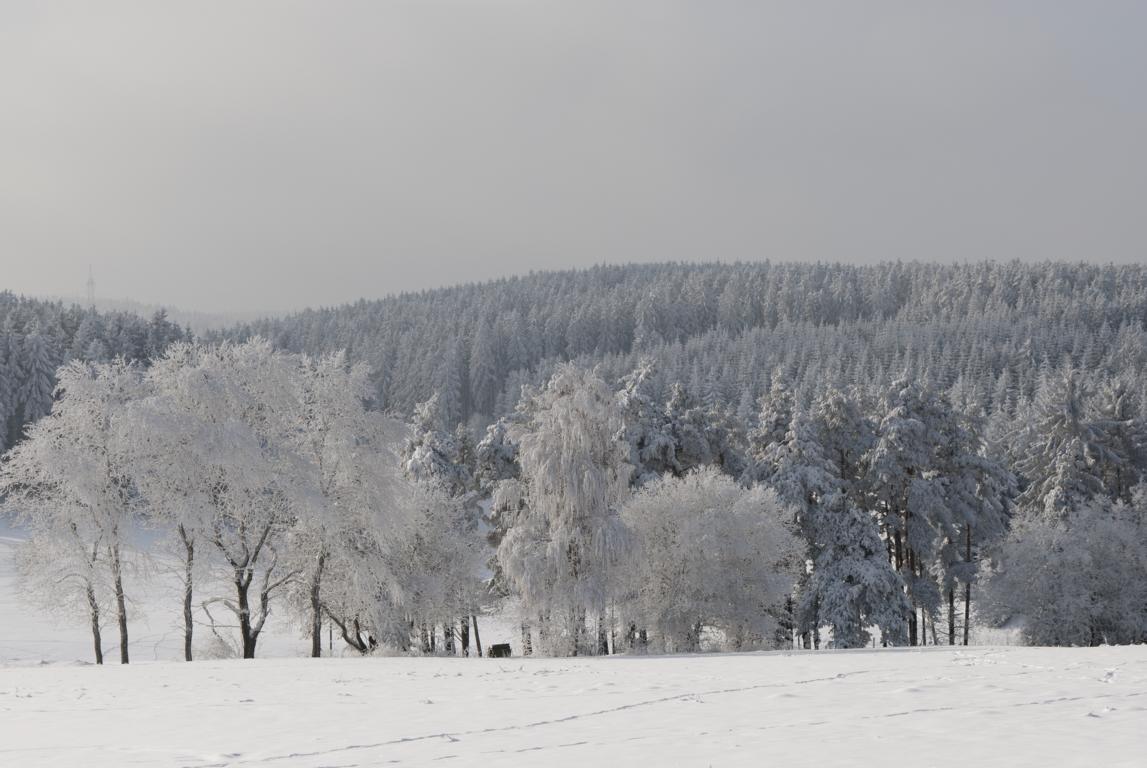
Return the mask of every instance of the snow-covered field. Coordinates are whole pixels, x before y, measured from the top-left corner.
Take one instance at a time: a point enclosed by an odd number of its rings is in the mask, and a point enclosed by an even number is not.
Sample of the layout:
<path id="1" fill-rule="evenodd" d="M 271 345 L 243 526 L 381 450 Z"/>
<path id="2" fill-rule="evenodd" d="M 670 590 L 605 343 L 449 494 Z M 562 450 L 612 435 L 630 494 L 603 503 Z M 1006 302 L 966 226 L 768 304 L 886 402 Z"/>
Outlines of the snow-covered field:
<path id="1" fill-rule="evenodd" d="M 282 621 L 261 642 L 260 653 L 277 658 L 179 663 L 178 602 L 160 588 L 145 592 L 132 624 L 132 666 L 116 665 L 114 626 L 105 635 L 109 664 L 101 668 L 76 661 L 91 658 L 90 642 L 81 624 L 61 623 L 36 613 L 18 599 L 11 556 L 16 540 L 0 535 L 0 766 L 292 766 L 463 765 L 847 765 L 1110 765 L 1147 765 L 1147 648 L 1037 649 L 1010 647 L 575 659 L 350 658 L 304 659 L 305 642 Z M 511 639 L 508 622 L 488 621 L 482 626 L 484 643 Z"/>
<path id="2" fill-rule="evenodd" d="M 992 648 L 577 659 L 285 659 L 95 666 L 8 667 L 0 671 L 0 766 L 285 766 L 468 765 L 876 765 L 880 764 L 1004 766 L 1143 766 L 1147 750 L 1147 649 L 1140 647 L 1073 649 Z"/>

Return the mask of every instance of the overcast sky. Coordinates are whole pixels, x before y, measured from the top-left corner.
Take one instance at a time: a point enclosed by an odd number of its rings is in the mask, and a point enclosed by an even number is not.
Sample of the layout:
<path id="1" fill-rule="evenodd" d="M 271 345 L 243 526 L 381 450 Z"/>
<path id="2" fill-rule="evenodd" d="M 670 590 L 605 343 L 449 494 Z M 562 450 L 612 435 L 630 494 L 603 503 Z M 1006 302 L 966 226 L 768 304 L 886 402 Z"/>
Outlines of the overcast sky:
<path id="1" fill-rule="evenodd" d="M 1080 259 L 1127 262 L 1147 260 L 1147 1 L 842 2 L 505 0 L 120 2 L 0 0 L 0 287 L 28 293 L 80 294 L 90 263 L 101 294 L 206 310 L 274 310 L 324 304 L 542 269 L 627 261 L 686 260 Z"/>

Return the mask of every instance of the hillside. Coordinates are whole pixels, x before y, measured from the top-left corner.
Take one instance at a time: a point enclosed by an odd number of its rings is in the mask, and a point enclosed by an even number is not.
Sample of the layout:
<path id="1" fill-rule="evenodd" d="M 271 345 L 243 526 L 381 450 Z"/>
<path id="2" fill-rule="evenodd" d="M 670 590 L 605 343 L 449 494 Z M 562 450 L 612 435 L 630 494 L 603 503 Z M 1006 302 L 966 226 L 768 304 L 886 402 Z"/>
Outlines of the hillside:
<path id="1" fill-rule="evenodd" d="M 752 411 L 757 398 L 779 380 L 806 402 L 828 386 L 856 386 L 879 394 L 901 374 L 952 393 L 957 402 L 988 412 L 1006 403 L 1009 409 L 1034 395 L 1040 376 L 1078 366 L 1108 377 L 1138 372 L 1147 362 L 1147 266 L 985 262 L 960 265 L 898 263 L 865 266 L 763 263 L 604 266 L 582 271 L 549 272 L 315 310 L 238 326 L 221 335 L 239 339 L 261 334 L 287 350 L 315 353 L 344 348 L 372 366 L 380 403 L 404 414 L 437 391 L 448 421 L 488 421 L 514 409 L 522 383 L 541 383 L 560 360 L 600 366 L 605 377 L 617 379 L 646 358 L 658 363 L 654 383 L 663 390 L 675 381 L 686 385 L 693 395 Z"/>

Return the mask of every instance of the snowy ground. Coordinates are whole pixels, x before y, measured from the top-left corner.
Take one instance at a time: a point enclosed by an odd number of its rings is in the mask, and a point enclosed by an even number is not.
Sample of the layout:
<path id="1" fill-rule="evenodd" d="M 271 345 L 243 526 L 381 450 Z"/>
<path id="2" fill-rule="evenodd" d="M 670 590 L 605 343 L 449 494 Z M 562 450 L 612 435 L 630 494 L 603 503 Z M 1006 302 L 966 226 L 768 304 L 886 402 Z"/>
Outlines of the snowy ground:
<path id="1" fill-rule="evenodd" d="M 91 646 L 82 624 L 62 624 L 36 613 L 19 599 L 10 556 L 17 542 L 0 530 L 0 766 L 308 766 L 426 765 L 448 760 L 453 765 L 841 765 L 986 766 L 1147 765 L 1147 647 L 1084 649 L 969 648 L 579 659 L 344 658 L 300 659 L 307 644 L 282 621 L 261 642 L 260 653 L 277 658 L 179 663 L 180 643 L 176 600 L 161 588 L 143 591 L 132 627 L 133 665 L 90 666 Z M 482 641 L 509 640 L 509 622 L 486 621 Z M 104 639 L 114 663 L 114 627 Z"/>
<path id="2" fill-rule="evenodd" d="M 11 667 L 0 670 L 0 766 L 340 766 L 427 765 L 448 760 L 450 765 L 873 765 L 880 764 L 1004 766 L 1143 766 L 1147 750 L 1147 648 L 1067 649 L 1000 648 L 948 649 L 563 660 L 406 658 L 171 662 L 118 666 Z"/>

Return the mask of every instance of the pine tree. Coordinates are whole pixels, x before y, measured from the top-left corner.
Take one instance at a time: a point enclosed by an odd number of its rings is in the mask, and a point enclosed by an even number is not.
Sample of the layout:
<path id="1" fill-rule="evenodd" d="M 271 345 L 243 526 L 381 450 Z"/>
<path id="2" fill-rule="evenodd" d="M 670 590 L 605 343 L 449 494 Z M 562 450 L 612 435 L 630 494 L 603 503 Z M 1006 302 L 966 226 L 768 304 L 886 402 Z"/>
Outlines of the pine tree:
<path id="1" fill-rule="evenodd" d="M 46 331 L 42 330 L 37 319 L 24 338 L 23 351 L 23 383 L 20 393 L 20 399 L 23 405 L 23 416 L 28 421 L 36 421 L 51 410 L 55 381 L 56 364 L 52 340 Z"/>
<path id="2" fill-rule="evenodd" d="M 819 623 L 830 628 L 833 648 L 863 648 L 870 640 L 869 626 L 880 628 L 882 643 L 895 646 L 907 643 L 907 618 L 911 610 L 902 579 L 889 562 L 875 522 L 871 515 L 856 508 L 841 493 L 824 500 L 817 533 L 818 552 L 815 558 L 806 594 L 816 596 L 816 613 Z"/>
<path id="3" fill-rule="evenodd" d="M 913 609 L 909 619 L 909 641 L 911 645 L 924 644 L 927 620 L 940 606 L 939 587 L 930 568 L 941 543 L 952 534 L 951 514 L 946 504 L 943 477 L 937 472 L 936 452 L 943 439 L 941 429 L 950 410 L 930 392 L 901 380 L 894 383 L 888 395 L 887 412 L 877 429 L 876 442 L 866 461 L 868 469 L 865 484 L 871 501 L 875 506 L 889 550 L 889 558 L 905 583 Z"/>

